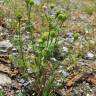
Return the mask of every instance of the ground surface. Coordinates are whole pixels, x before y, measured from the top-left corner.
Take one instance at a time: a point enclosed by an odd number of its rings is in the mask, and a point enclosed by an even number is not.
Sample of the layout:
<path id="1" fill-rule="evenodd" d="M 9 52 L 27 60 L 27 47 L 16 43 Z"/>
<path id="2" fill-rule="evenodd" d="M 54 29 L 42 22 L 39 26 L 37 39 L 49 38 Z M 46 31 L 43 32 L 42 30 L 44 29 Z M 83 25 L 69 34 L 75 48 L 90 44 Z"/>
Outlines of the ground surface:
<path id="1" fill-rule="evenodd" d="M 85 6 L 95 4 L 96 2 L 95 0 L 70 0 L 70 2 L 64 6 L 62 2 L 63 2 L 63 0 L 54 2 L 54 0 L 52 1 L 49 0 L 49 2 L 57 3 L 57 7 L 55 8 L 60 8 L 63 10 L 68 10 L 69 13 L 70 11 L 70 17 L 64 24 L 64 28 L 60 34 L 59 40 L 58 43 L 60 47 L 59 48 L 60 51 L 58 55 L 51 58 L 55 63 L 58 63 L 63 64 L 63 67 L 61 66 L 57 69 L 56 74 L 57 72 L 57 76 L 56 78 L 58 82 L 58 84 L 63 81 L 62 85 L 63 87 L 56 89 L 56 94 L 59 94 L 56 96 L 96 96 L 96 11 L 94 11 L 91 15 L 84 11 Z M 11 28 L 11 24 L 9 23 L 12 18 L 14 18 L 14 16 L 12 16 L 12 9 L 9 8 L 11 4 L 7 5 L 8 4 L 3 5 L 2 0 L 0 2 L 0 10 L 5 12 L 6 14 L 3 19 L 4 20 L 0 20 L 0 87 L 1 91 L 3 89 L 6 94 L 6 96 L 24 96 L 22 93 L 25 89 L 30 94 L 25 96 L 29 96 L 35 96 L 30 91 L 32 80 L 30 77 L 26 79 L 21 77 L 21 73 L 18 71 L 20 71 L 17 67 L 17 65 L 13 64 L 13 59 L 9 59 L 12 55 L 16 56 L 18 53 L 17 51 L 18 47 L 14 42 L 15 39 L 17 35 L 15 32 L 14 28 Z M 29 41 L 29 34 L 26 32 L 24 32 L 23 37 L 25 46 L 24 47 L 25 52 L 28 53 L 28 57 L 31 52 Z M 70 50 L 71 43 L 73 39 L 73 35 L 75 31 L 79 33 L 79 39 L 75 42 L 73 43 L 73 47 L 71 51 L 71 55 L 70 56 L 66 58 L 64 57 L 66 53 Z M 39 36 L 39 31 L 41 31 L 38 27 L 40 23 L 39 19 L 38 21 L 38 15 L 35 19 L 35 25 L 37 30 L 34 30 L 37 32 L 33 35 L 35 35 L 36 39 L 37 40 Z M 23 2 L 17 0 L 18 6 L 22 6 L 20 2 Z M 40 5 L 42 0 L 36 3 Z M 29 72 L 29 73 L 33 70 L 29 68 L 28 68 Z M 78 55 L 83 54 L 83 57 Z M 54 12 L 54 10 L 52 10 L 52 15 Z M 23 26 L 21 30 L 24 30 Z M 22 95 L 16 95 L 17 93 Z M 37 7 L 35 11 L 38 9 Z M 89 10 L 88 8 L 87 11 Z M 37 12 L 35 15 L 36 16 Z"/>

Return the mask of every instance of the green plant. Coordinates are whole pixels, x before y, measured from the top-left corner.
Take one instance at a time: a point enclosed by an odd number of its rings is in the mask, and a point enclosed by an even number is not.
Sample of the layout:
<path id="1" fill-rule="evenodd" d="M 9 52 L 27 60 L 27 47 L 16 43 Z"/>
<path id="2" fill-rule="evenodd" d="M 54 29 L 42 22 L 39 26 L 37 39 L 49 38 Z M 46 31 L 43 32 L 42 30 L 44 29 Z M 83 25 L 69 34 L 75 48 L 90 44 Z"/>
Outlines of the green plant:
<path id="1" fill-rule="evenodd" d="M 21 29 L 21 23 L 22 15 L 20 11 L 21 10 L 17 10 L 16 12 L 16 16 L 18 24 L 18 31 L 19 43 L 20 51 L 19 52 L 20 58 L 21 63 L 19 61 L 20 65 L 21 65 L 22 62 L 23 67 L 24 66 L 26 66 L 24 57 L 23 46 L 22 36 Z"/>
<path id="2" fill-rule="evenodd" d="M 59 14 L 63 13 L 62 12 L 61 10 L 57 10 L 56 13 L 55 18 L 57 18 Z"/>
<path id="3" fill-rule="evenodd" d="M 27 12 L 27 16 L 28 20 L 27 25 L 27 29 L 30 33 L 32 44 L 34 42 L 33 39 L 33 34 L 32 29 L 33 25 L 32 27 L 31 16 L 32 6 L 34 5 L 34 1 L 32 0 L 25 0 Z"/>
<path id="4" fill-rule="evenodd" d="M 61 10 L 57 10 L 56 15 L 55 15 L 57 19 L 57 23 L 55 27 L 56 27 L 55 30 L 57 31 L 57 35 L 55 41 L 56 44 L 58 40 L 58 34 L 59 34 L 61 30 L 59 29 L 61 29 L 63 24 L 66 20 L 66 18 L 67 20 L 69 16 L 68 13 L 60 11 Z M 60 22 L 59 23 L 59 21 L 60 21 Z M 58 25 L 59 25 L 59 26 L 58 27 Z"/>
<path id="5" fill-rule="evenodd" d="M 34 84 L 36 85 L 33 85 L 37 88 L 34 90 L 38 89 L 37 92 L 38 90 L 37 94 L 38 92 L 38 96 L 51 96 L 52 92 L 52 91 L 54 88 L 55 74 L 54 74 L 59 65 L 58 64 L 56 65 L 51 64 L 53 63 L 49 64 L 48 65 L 48 61 L 53 55 L 58 48 L 57 45 L 58 47 L 58 41 L 59 33 L 62 28 L 63 21 L 64 22 L 67 18 L 67 14 L 63 13 L 59 15 L 62 15 L 61 17 L 59 16 L 56 18 L 55 19 L 55 14 L 53 18 L 53 16 L 48 16 L 46 13 L 45 15 L 47 22 L 49 26 L 48 25 L 48 30 L 46 32 L 42 32 L 41 36 L 39 40 L 39 46 L 37 48 L 36 47 L 34 51 L 36 52 L 35 59 L 35 66 L 37 67 L 35 67 L 37 71 L 35 71 L 37 75 L 36 76 L 36 80 Z M 59 20 L 61 24 L 59 25 L 61 26 L 58 26 L 58 22 Z M 56 20 L 57 19 L 57 22 L 55 22 Z"/>
<path id="6" fill-rule="evenodd" d="M 85 6 L 83 10 L 84 10 L 84 12 L 90 15 L 92 15 L 95 11 L 96 13 L 96 5 L 87 5 L 89 6 Z"/>
<path id="7" fill-rule="evenodd" d="M 58 19 L 63 22 L 67 19 L 67 14 L 65 13 L 61 13 L 58 15 Z"/>
<path id="8" fill-rule="evenodd" d="M 74 32 L 73 38 L 74 36 L 74 41 L 78 40 L 79 36 L 79 33 L 78 32 Z"/>
<path id="9" fill-rule="evenodd" d="M 4 17 L 4 14 L 2 10 L 0 10 L 0 19 L 1 21 Z"/>
<path id="10" fill-rule="evenodd" d="M 50 60 L 50 65 L 49 63 L 50 57 L 52 57 L 57 50 L 58 48 L 58 44 L 59 34 L 62 29 L 62 26 L 65 21 L 68 17 L 68 14 L 64 12 L 58 12 L 53 16 L 49 16 L 44 12 L 44 19 L 48 25 L 45 31 L 41 33 L 41 35 L 38 41 L 39 41 L 34 44 L 32 43 L 32 49 L 34 54 L 34 59 L 32 59 L 32 63 L 31 64 L 28 60 L 26 61 L 24 56 L 25 56 L 24 52 L 23 51 L 23 45 L 22 34 L 24 33 L 21 33 L 22 15 L 20 11 L 21 10 L 17 10 L 16 12 L 16 16 L 18 24 L 18 28 L 19 44 L 20 49 L 19 54 L 20 55 L 19 62 L 25 70 L 24 75 L 25 73 L 27 68 L 26 65 L 27 64 L 29 63 L 29 65 L 32 69 L 32 73 L 35 75 L 31 74 L 33 76 L 34 80 L 32 83 L 33 84 L 32 87 L 33 87 L 32 90 L 34 90 L 38 95 L 36 96 L 51 96 L 52 93 L 53 95 L 53 89 L 55 89 L 54 82 L 56 77 L 55 76 L 55 72 L 57 68 L 58 68 L 60 64 L 53 64 Z M 32 37 L 31 38 L 32 42 L 34 41 L 32 30 L 31 28 L 31 9 L 34 3 L 33 0 L 25 0 L 26 4 L 27 12 L 28 21 L 27 19 L 28 26 L 30 26 L 28 29 L 31 34 Z M 52 4 L 51 8 L 55 7 Z M 36 45 L 38 42 L 38 46 Z M 29 75 L 28 73 L 27 77 Z M 44 27 L 43 25 L 42 28 Z"/>
<path id="11" fill-rule="evenodd" d="M 1 90 L 0 91 L 0 96 L 5 96 L 4 92 Z"/>

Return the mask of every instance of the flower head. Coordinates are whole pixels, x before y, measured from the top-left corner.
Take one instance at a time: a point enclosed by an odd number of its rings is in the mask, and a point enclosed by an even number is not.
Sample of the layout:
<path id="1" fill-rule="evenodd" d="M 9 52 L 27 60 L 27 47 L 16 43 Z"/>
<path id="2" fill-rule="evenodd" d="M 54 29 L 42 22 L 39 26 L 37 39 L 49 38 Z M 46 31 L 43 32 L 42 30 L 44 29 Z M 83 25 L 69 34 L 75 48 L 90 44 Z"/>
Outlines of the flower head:
<path id="1" fill-rule="evenodd" d="M 16 17 L 19 21 L 22 17 L 22 14 L 20 10 L 16 10 Z"/>
<path id="2" fill-rule="evenodd" d="M 62 13 L 61 10 L 57 10 L 55 16 L 57 19 L 58 15 Z"/>
<path id="3" fill-rule="evenodd" d="M 58 19 L 61 21 L 65 21 L 67 19 L 68 15 L 67 13 L 61 13 L 58 15 Z"/>
<path id="4" fill-rule="evenodd" d="M 55 4 L 51 4 L 50 7 L 52 10 L 55 6 Z"/>

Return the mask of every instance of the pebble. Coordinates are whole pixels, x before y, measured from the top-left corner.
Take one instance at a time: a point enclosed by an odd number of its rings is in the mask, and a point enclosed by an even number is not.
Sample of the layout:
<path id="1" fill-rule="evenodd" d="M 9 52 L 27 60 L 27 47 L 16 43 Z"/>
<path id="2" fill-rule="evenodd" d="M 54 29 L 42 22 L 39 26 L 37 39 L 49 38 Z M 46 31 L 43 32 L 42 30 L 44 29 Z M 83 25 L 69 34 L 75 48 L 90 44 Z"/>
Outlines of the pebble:
<path id="1" fill-rule="evenodd" d="M 32 68 L 28 68 L 27 71 L 30 75 L 32 72 Z"/>
<path id="2" fill-rule="evenodd" d="M 40 5 L 42 1 L 43 0 L 34 0 L 34 2 L 38 5 Z"/>
<path id="3" fill-rule="evenodd" d="M 64 77 L 66 77 L 70 74 L 63 69 L 61 69 L 60 68 L 59 73 L 62 73 Z"/>
<path id="4" fill-rule="evenodd" d="M 13 47 L 13 46 L 10 42 L 9 40 L 2 40 L 4 41 L 0 41 L 0 48 L 3 49 L 8 49 Z"/>
<path id="5" fill-rule="evenodd" d="M 14 47 L 12 50 L 13 53 L 16 53 L 17 51 L 16 47 L 15 49 Z"/>
<path id="6" fill-rule="evenodd" d="M 71 32 L 70 32 L 66 34 L 69 36 L 67 37 L 72 38 L 73 37 L 73 33 Z"/>
<path id="7" fill-rule="evenodd" d="M 7 74 L 1 73 L 0 74 L 0 85 L 5 86 L 5 85 L 10 84 L 12 83 L 11 78 L 6 75 Z"/>
<path id="8" fill-rule="evenodd" d="M 19 82 L 23 84 L 25 83 L 25 80 L 24 79 L 20 79 Z"/>
<path id="9" fill-rule="evenodd" d="M 3 30 L 3 27 L 1 25 L 0 27 L 0 32 L 4 31 Z"/>
<path id="10" fill-rule="evenodd" d="M 0 86 L 0 91 L 2 88 L 2 86 Z"/>
<path id="11" fill-rule="evenodd" d="M 66 77 L 70 74 L 69 73 L 63 70 L 62 69 L 62 73 L 64 77 Z"/>
<path id="12" fill-rule="evenodd" d="M 71 43 L 75 40 L 74 39 L 73 37 L 71 38 L 66 38 L 66 42 Z"/>
<path id="13" fill-rule="evenodd" d="M 54 61 L 54 62 L 58 60 L 55 58 L 50 58 L 50 60 Z"/>
<path id="14" fill-rule="evenodd" d="M 86 56 L 84 57 L 88 60 L 93 60 L 94 58 L 94 54 L 90 52 L 87 52 Z"/>
<path id="15" fill-rule="evenodd" d="M 63 60 L 66 55 L 68 52 L 68 48 L 66 47 L 61 48 L 63 49 L 59 49 L 61 50 L 58 55 L 57 58 L 59 60 Z"/>
<path id="16" fill-rule="evenodd" d="M 18 53 L 18 50 L 15 48 L 12 49 L 12 53 L 15 57 Z"/>
<path id="17" fill-rule="evenodd" d="M 0 54 L 7 54 L 7 50 L 2 50 L 4 49 L 0 50 Z"/>
<path id="18" fill-rule="evenodd" d="M 68 53 L 68 48 L 67 47 L 63 47 L 63 50 L 62 51 L 66 53 Z"/>
<path id="19" fill-rule="evenodd" d="M 62 45 L 65 41 L 65 40 L 66 39 L 62 38 L 58 41 L 58 45 Z"/>

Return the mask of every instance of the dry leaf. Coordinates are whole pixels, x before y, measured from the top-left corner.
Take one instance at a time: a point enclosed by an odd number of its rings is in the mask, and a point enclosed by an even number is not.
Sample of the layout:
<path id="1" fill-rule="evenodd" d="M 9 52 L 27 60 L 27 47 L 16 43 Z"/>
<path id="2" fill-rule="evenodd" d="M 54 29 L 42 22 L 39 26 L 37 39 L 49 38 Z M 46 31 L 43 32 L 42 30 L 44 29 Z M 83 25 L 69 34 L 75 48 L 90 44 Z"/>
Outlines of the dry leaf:
<path id="1" fill-rule="evenodd" d="M 16 69 L 12 69 L 9 67 L 3 64 L 0 64 L 0 72 L 6 73 L 7 74 L 12 77 L 17 75 L 18 74 L 18 70 Z"/>
<path id="2" fill-rule="evenodd" d="M 3 64 L 11 64 L 11 63 L 10 59 L 8 55 L 0 55 L 0 63 Z"/>
<path id="3" fill-rule="evenodd" d="M 65 85 L 68 90 L 69 93 L 69 89 L 71 91 L 74 86 L 75 85 L 79 83 L 81 83 L 81 81 L 86 81 L 93 85 L 96 85 L 96 75 L 93 71 L 92 73 L 84 73 L 70 76 L 66 82 L 66 84 Z"/>

